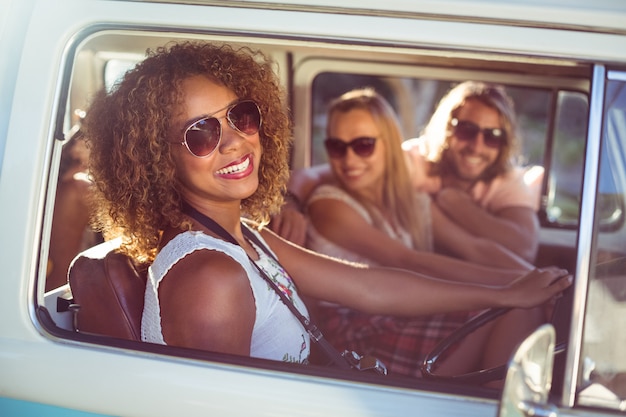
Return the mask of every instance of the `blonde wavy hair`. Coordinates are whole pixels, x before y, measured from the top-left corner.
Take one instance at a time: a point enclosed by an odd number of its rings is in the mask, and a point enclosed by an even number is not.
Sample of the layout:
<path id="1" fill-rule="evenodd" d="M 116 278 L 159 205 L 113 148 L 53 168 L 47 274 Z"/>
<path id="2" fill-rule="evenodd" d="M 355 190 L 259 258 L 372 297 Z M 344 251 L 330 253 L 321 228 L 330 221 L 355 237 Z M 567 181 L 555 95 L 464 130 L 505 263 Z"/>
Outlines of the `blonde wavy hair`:
<path id="1" fill-rule="evenodd" d="M 466 102 L 475 100 L 497 111 L 499 115 L 501 126 L 506 133 L 506 143 L 501 147 L 497 158 L 492 165 L 485 170 L 482 179 L 488 181 L 509 171 L 519 159 L 520 140 L 515 109 L 513 101 L 502 86 L 483 82 L 465 81 L 452 88 L 441 100 L 438 105 L 423 133 L 427 152 L 426 158 L 433 162 L 431 174 L 436 175 L 444 175 L 454 171 L 453 163 L 447 156 L 448 142 L 453 133 L 450 123 L 453 118 L 457 117 L 458 111 Z"/>
<path id="2" fill-rule="evenodd" d="M 167 227 L 190 227 L 181 210 L 181 196 L 177 186 L 175 169 L 168 137 L 174 126 L 174 118 L 184 102 L 181 85 L 188 77 L 203 75 L 233 91 L 238 98 L 255 100 L 261 110 L 263 122 L 259 134 L 263 150 L 259 170 L 259 187 L 253 195 L 242 201 L 242 214 L 260 224 L 266 224 L 272 215 L 280 209 L 289 174 L 288 157 L 291 140 L 291 127 L 284 101 L 284 94 L 274 70 L 274 62 L 261 52 L 245 48 L 235 49 L 230 46 L 191 41 L 169 44 L 148 52 L 147 58 L 126 74 L 109 93 L 102 91 L 93 100 L 83 124 L 83 129 L 90 148 L 90 172 L 94 180 L 97 211 L 94 216 L 94 226 L 103 232 L 106 239 L 122 236 L 122 251 L 131 256 L 138 262 L 149 262 L 154 260 L 162 231 Z"/>
<path id="3" fill-rule="evenodd" d="M 401 145 L 404 139 L 396 113 L 387 100 L 372 88 L 367 87 L 352 90 L 341 95 L 330 103 L 328 109 L 328 127 L 330 127 L 330 121 L 339 114 L 358 109 L 364 110 L 371 114 L 381 135 L 378 139 L 385 143 L 385 157 L 383 187 L 383 205 L 394 217 L 393 222 L 410 232 L 414 249 L 428 249 L 430 245 L 430 237 L 421 215 L 405 158 Z M 380 225 L 379 212 L 380 207 L 372 211 L 371 202 L 365 201 L 357 195 L 353 195 L 367 207 L 373 219 Z"/>

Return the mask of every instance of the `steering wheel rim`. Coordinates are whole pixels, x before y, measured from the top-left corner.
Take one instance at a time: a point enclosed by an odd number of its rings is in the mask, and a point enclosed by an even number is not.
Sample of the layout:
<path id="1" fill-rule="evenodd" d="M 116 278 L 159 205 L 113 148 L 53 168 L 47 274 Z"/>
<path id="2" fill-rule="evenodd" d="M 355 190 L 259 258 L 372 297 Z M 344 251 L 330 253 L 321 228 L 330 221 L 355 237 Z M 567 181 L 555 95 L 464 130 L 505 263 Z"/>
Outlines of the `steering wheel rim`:
<path id="1" fill-rule="evenodd" d="M 507 365 L 505 364 L 499 366 L 458 375 L 437 375 L 435 372 L 439 364 L 438 362 L 447 351 L 461 340 L 481 327 L 508 312 L 511 308 L 491 308 L 470 319 L 438 343 L 432 351 L 427 354 L 423 361 L 421 368 L 422 374 L 424 378 L 441 381 L 469 383 L 481 385 L 491 381 L 503 379 L 506 372 Z"/>
<path id="2" fill-rule="evenodd" d="M 469 383 L 477 385 L 481 385 L 492 381 L 504 379 L 507 370 L 508 364 L 504 364 L 499 366 L 458 375 L 438 375 L 434 373 L 438 366 L 438 362 L 441 358 L 449 349 L 468 335 L 511 310 L 510 308 L 492 308 L 482 312 L 466 322 L 438 343 L 428 355 L 424 359 L 421 367 L 422 375 L 428 379 L 447 382 L 452 382 Z M 566 351 L 566 342 L 557 342 L 554 351 L 555 356 Z"/>

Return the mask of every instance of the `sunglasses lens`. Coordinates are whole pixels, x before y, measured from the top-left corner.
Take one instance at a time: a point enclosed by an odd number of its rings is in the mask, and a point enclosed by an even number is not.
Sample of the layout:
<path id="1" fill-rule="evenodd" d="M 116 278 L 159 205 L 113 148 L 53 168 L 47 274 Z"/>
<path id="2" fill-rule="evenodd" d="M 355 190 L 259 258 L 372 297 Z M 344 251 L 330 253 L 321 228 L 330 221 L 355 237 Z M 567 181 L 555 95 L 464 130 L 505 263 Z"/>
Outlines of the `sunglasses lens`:
<path id="1" fill-rule="evenodd" d="M 376 138 L 370 137 L 360 137 L 349 142 L 345 142 L 339 139 L 334 138 L 330 138 L 325 141 L 325 147 L 330 158 L 338 159 L 346 156 L 348 147 L 351 147 L 355 154 L 361 157 L 368 157 L 373 153 L 375 146 Z"/>
<path id="2" fill-rule="evenodd" d="M 475 140 L 477 136 L 480 131 L 480 127 L 475 124 L 471 122 L 463 121 L 459 121 L 455 128 L 455 134 L 458 139 L 462 141 L 471 141 Z"/>
<path id="3" fill-rule="evenodd" d="M 362 137 L 354 140 L 350 142 L 351 147 L 356 154 L 361 157 L 366 157 L 370 156 L 373 152 L 375 147 L 376 139 L 369 137 Z"/>
<path id="4" fill-rule="evenodd" d="M 345 156 L 347 151 L 347 144 L 339 139 L 329 138 L 324 143 L 328 154 L 330 158 L 341 158 Z"/>
<path id="5" fill-rule="evenodd" d="M 212 153 L 218 145 L 221 137 L 221 125 L 219 120 L 215 117 L 207 117 L 196 122 L 189 127 L 185 133 L 185 143 L 190 152 L 197 157 L 205 157 Z M 231 127 L 247 135 L 252 135 L 258 132 L 261 125 L 261 115 L 258 106 L 252 101 L 243 101 L 236 104 L 227 111 L 227 118 Z"/>
<path id="6" fill-rule="evenodd" d="M 483 130 L 483 134 L 485 145 L 495 148 L 500 147 L 503 142 L 505 138 L 504 130 L 497 128 L 487 129 Z"/>
<path id="7" fill-rule="evenodd" d="M 484 144 L 489 147 L 496 148 L 500 147 L 506 138 L 504 130 L 497 128 L 489 128 L 481 129 L 479 126 L 472 122 L 455 120 L 454 133 L 457 139 L 466 142 L 476 140 L 479 133 L 482 131 Z"/>
<path id="8" fill-rule="evenodd" d="M 258 106 L 252 101 L 244 101 L 237 104 L 230 109 L 228 113 L 228 119 L 234 128 L 247 135 L 252 135 L 257 133 L 261 124 L 261 115 Z"/>
<path id="9" fill-rule="evenodd" d="M 198 121 L 188 128 L 185 134 L 185 143 L 191 153 L 196 156 L 201 157 L 207 156 L 217 148 L 221 134 L 221 128 L 218 118 L 210 117 Z"/>

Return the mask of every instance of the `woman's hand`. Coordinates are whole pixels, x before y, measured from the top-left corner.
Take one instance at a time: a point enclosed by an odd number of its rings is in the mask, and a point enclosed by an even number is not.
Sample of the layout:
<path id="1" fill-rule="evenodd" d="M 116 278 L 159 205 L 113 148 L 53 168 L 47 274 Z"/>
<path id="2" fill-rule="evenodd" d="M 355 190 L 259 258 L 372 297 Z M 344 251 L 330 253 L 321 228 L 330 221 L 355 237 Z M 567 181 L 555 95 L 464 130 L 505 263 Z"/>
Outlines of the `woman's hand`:
<path id="1" fill-rule="evenodd" d="M 566 270 L 555 267 L 548 267 L 535 269 L 515 280 L 511 284 L 504 288 L 506 294 L 502 299 L 504 307 L 513 307 L 530 308 L 544 303 L 555 297 L 560 296 L 561 293 L 573 283 L 573 277 Z"/>

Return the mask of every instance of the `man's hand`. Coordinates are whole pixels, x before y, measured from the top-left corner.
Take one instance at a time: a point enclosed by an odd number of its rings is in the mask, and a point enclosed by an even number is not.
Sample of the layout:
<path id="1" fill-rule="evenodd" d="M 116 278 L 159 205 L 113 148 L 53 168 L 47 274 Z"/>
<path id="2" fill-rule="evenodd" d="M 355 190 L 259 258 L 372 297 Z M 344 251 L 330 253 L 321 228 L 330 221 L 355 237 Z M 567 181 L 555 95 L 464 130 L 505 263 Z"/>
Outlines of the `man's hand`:
<path id="1" fill-rule="evenodd" d="M 282 207 L 281 212 L 273 217 L 269 225 L 270 229 L 282 237 L 300 246 L 304 246 L 306 241 L 306 233 L 308 222 L 305 216 L 300 211 L 295 202 L 287 201 L 287 203 Z"/>

